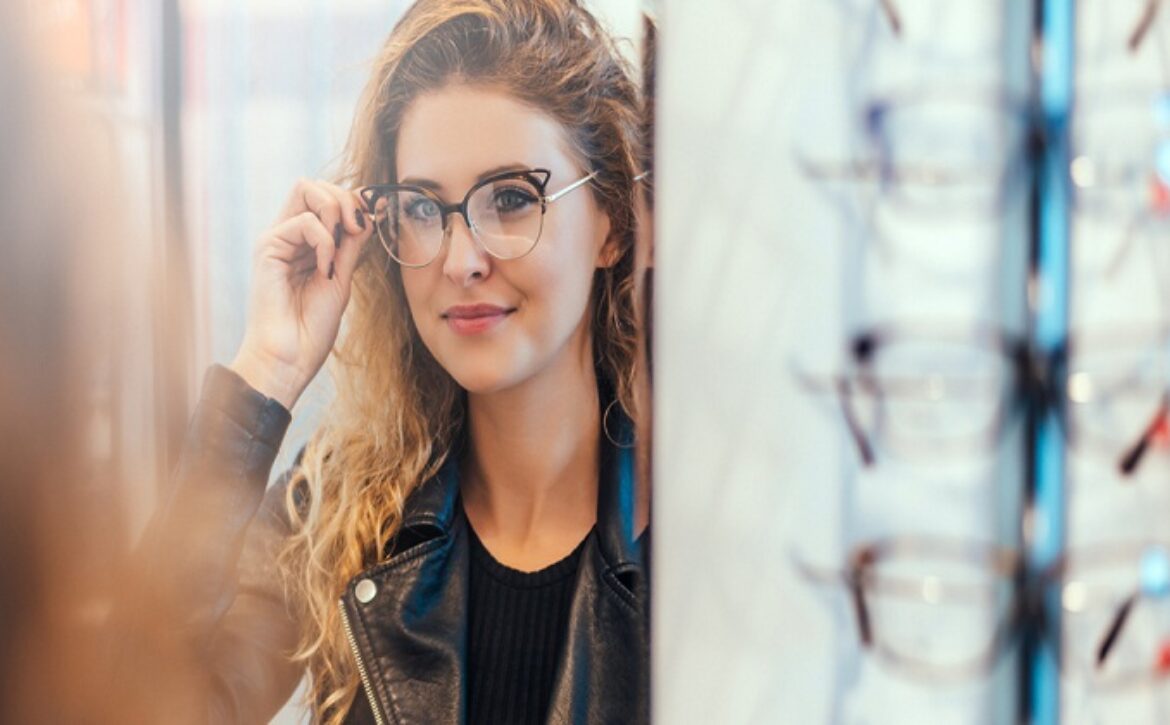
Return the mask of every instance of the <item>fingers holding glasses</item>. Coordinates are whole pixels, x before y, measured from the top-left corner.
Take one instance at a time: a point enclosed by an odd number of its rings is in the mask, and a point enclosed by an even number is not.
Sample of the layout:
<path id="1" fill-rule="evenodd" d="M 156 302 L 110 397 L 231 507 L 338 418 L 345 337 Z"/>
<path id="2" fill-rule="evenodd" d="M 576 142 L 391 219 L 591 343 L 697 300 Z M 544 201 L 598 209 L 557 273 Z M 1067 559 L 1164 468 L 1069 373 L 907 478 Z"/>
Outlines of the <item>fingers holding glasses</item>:
<path id="1" fill-rule="evenodd" d="M 305 260 L 311 257 L 303 245 L 310 247 L 314 252 L 318 268 L 324 277 L 332 280 L 339 260 L 334 258 L 346 237 L 364 241 L 368 234 L 369 224 L 365 214 L 362 201 L 356 193 L 327 182 L 302 179 L 296 183 L 273 234 L 285 243 L 285 249 L 278 256 L 289 263 L 294 271 L 302 274 L 312 267 Z M 332 242 L 330 249 L 314 226 L 320 226 Z M 346 261 L 356 261 L 356 258 L 347 257 Z"/>
<path id="2" fill-rule="evenodd" d="M 359 213 L 361 202 L 355 193 L 326 182 L 298 181 L 277 223 L 260 236 L 256 246 L 249 303 L 247 329 L 232 368 L 256 389 L 290 409 L 327 358 L 336 339 L 342 317 L 349 300 L 352 275 L 373 226 Z"/>
<path id="3" fill-rule="evenodd" d="M 326 193 L 329 198 L 322 200 L 317 193 L 311 196 L 309 208 L 317 211 L 318 207 L 314 204 L 319 203 L 331 212 L 332 226 L 328 226 L 334 233 L 336 246 L 340 247 L 342 238 L 347 234 L 353 236 L 360 236 L 367 229 L 367 222 L 364 212 L 364 204 L 357 193 L 327 182 L 317 182 L 314 187 L 314 191 Z M 336 222 L 332 219 L 332 214 L 336 214 Z"/>
<path id="4" fill-rule="evenodd" d="M 328 182 L 306 179 L 302 179 L 297 182 L 281 215 L 281 219 L 287 219 L 308 211 L 316 215 L 333 237 L 335 247 L 340 247 L 342 238 L 346 233 L 356 236 L 364 232 L 367 222 L 362 211 L 361 200 L 354 193 Z"/>

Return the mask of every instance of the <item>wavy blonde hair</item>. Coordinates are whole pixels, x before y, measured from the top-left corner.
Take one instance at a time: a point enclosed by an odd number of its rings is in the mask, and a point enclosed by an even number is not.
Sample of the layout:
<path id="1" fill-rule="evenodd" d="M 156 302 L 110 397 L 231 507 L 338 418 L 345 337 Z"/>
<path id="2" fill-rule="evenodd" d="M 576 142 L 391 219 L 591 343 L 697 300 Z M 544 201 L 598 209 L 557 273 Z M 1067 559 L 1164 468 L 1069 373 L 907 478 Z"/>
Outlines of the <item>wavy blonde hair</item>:
<path id="1" fill-rule="evenodd" d="M 610 34 L 574 0 L 419 0 L 399 20 L 375 61 L 373 73 L 363 93 L 347 147 L 341 183 L 351 187 L 395 181 L 397 136 L 403 115 L 416 96 L 454 82 L 499 89 L 560 122 L 581 165 L 597 173 L 591 192 L 610 221 L 619 252 L 617 264 L 594 272 L 591 303 L 593 348 L 596 370 L 629 415 L 637 416 L 634 389 L 638 354 L 635 277 L 633 194 L 640 158 L 640 96 L 632 74 Z M 338 601 L 348 580 L 379 560 L 400 527 L 407 496 L 435 473 L 449 453 L 465 416 L 465 394 L 422 344 L 407 309 L 400 272 L 377 241 L 367 244 L 353 282 L 351 305 L 332 361 L 338 393 L 289 484 L 286 504 L 294 531 L 280 557 L 291 600 L 304 627 L 295 659 L 307 663 L 314 720 L 332 725 L 343 721 L 361 684 L 340 620 Z"/>

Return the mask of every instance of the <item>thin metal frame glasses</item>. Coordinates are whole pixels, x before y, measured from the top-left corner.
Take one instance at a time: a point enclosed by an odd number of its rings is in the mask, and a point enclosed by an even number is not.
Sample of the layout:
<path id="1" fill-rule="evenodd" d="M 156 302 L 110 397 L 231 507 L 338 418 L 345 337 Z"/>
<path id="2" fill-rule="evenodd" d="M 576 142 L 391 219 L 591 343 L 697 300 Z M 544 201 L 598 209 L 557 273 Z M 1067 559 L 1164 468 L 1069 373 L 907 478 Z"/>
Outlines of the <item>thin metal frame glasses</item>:
<path id="1" fill-rule="evenodd" d="M 1147 0 L 1143 5 L 1141 13 L 1135 22 L 1126 40 L 1126 49 L 1133 54 L 1139 50 L 1158 16 L 1163 0 Z M 895 37 L 902 38 L 904 24 L 898 0 L 876 0 L 880 9 L 880 13 L 885 19 Z"/>
<path id="2" fill-rule="evenodd" d="M 1090 444 L 1110 458 L 1124 477 L 1134 474 L 1155 443 L 1170 440 L 1170 331 L 1158 330 L 1152 339 L 1145 331 L 1080 337 L 1048 357 L 1030 351 L 1021 338 L 987 329 L 959 335 L 940 327 L 870 329 L 852 336 L 848 349 L 848 370 L 827 376 L 815 376 L 794 368 L 798 384 L 812 392 L 833 395 L 864 465 L 874 465 L 879 453 L 903 460 L 936 460 L 993 450 L 1011 418 L 1030 404 L 1056 412 L 1071 442 Z"/>
<path id="3" fill-rule="evenodd" d="M 793 560 L 803 578 L 819 585 L 843 585 L 849 597 L 861 644 L 899 671 L 924 680 L 951 681 L 973 678 L 989 671 L 1031 623 L 1052 637 L 1052 620 L 1045 613 L 1049 606 L 1060 608 L 1066 646 L 1061 663 L 1066 672 L 1083 676 L 1094 687 L 1114 688 L 1163 680 L 1170 674 L 1170 550 L 1165 542 L 1116 542 L 1073 553 L 1044 570 L 1029 587 L 1024 587 L 1023 560 L 1017 551 L 972 541 L 939 538 L 899 537 L 863 543 L 852 550 L 843 569 L 828 569 Z"/>
<path id="4" fill-rule="evenodd" d="M 548 195 L 546 189 L 552 173 L 544 168 L 503 172 L 482 179 L 469 189 L 460 202 L 447 204 L 431 189 L 416 185 L 402 184 L 370 185 L 359 190 L 368 217 L 372 219 L 380 242 L 388 255 L 403 267 L 420 269 L 437 259 L 450 238 L 452 226 L 447 220 L 452 213 L 459 213 L 472 235 L 486 253 L 500 260 L 517 259 L 530 253 L 540 239 L 547 206 L 595 178 L 598 172 L 591 173 Z"/>

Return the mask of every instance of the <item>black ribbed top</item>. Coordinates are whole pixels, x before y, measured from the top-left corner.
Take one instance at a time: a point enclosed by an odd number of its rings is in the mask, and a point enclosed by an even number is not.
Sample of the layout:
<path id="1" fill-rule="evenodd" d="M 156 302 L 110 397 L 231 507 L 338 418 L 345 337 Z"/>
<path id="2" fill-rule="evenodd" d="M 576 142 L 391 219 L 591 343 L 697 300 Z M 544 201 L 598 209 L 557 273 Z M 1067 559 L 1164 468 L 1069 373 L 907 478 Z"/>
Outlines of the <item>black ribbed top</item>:
<path id="1" fill-rule="evenodd" d="M 563 649 L 579 558 L 589 535 L 565 558 L 535 572 L 521 572 L 495 560 L 468 524 L 471 557 L 470 562 L 469 621 L 467 664 L 468 698 L 467 720 L 469 724 L 511 725 L 528 723 L 539 725 L 544 722 L 551 699 L 556 665 Z"/>

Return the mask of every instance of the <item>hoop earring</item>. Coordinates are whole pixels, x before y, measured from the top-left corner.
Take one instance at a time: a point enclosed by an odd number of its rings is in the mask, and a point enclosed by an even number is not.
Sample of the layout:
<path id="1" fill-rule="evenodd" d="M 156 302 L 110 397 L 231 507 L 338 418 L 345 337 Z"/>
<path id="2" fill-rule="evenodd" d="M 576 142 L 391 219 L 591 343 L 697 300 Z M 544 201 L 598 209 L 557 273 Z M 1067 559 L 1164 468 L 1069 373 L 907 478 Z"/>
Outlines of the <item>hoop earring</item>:
<path id="1" fill-rule="evenodd" d="M 603 415 L 602 426 L 604 434 L 611 444 L 620 449 L 631 449 L 635 447 L 635 443 L 623 444 L 618 442 L 610 433 L 608 423 L 609 417 L 615 405 L 618 402 L 615 398 L 607 407 Z"/>

